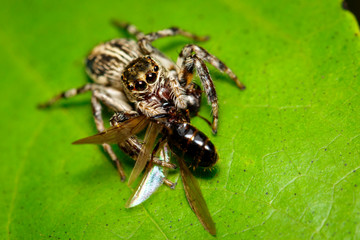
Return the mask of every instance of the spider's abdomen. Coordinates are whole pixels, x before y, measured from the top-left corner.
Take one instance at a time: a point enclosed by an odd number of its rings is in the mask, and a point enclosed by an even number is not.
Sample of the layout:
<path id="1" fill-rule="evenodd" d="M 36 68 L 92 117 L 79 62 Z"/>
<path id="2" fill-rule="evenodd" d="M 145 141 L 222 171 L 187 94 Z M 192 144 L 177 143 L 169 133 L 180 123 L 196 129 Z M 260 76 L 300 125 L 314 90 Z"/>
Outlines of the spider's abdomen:
<path id="1" fill-rule="evenodd" d="M 168 137 L 168 142 L 171 149 L 173 151 L 180 156 L 184 156 L 185 161 L 191 166 L 196 167 L 202 167 L 207 168 L 211 167 L 216 163 L 218 159 L 218 155 L 215 148 L 213 144 L 206 135 L 197 129 L 193 126 L 187 123 L 182 123 L 178 124 L 176 123 L 171 126 Z"/>
<path id="2" fill-rule="evenodd" d="M 86 60 L 86 70 L 88 74 L 94 82 L 105 85 L 110 85 L 117 88 L 121 88 L 121 75 L 126 65 L 127 65 L 132 61 L 142 55 L 139 49 L 138 45 L 135 41 L 126 39 L 115 39 L 99 45 L 94 48 Z"/>

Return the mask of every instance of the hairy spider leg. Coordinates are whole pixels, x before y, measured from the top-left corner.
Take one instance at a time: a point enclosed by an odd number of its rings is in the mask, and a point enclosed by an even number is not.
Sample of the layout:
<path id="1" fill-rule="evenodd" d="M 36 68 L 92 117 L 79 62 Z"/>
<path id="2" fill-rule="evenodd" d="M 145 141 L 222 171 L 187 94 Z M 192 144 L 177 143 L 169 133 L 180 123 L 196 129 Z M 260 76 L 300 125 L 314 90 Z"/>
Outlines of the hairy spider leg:
<path id="1" fill-rule="evenodd" d="M 60 93 L 52 98 L 48 101 L 44 103 L 38 105 L 38 108 L 42 108 L 40 109 L 51 107 L 53 104 L 62 99 L 67 99 L 94 89 L 94 88 L 96 84 L 90 83 L 89 83 L 77 88 L 73 88 Z"/>
<path id="2" fill-rule="evenodd" d="M 215 56 L 211 54 L 203 48 L 199 46 L 192 44 L 187 44 L 182 50 L 177 60 L 177 65 L 179 66 L 183 66 L 187 58 L 192 56 L 194 52 L 196 56 L 203 61 L 205 61 L 209 63 L 220 71 L 227 74 L 236 84 L 241 90 L 245 89 L 246 88 L 244 84 L 240 82 L 238 78 L 232 71 L 229 67 L 228 67 L 220 60 Z"/>
<path id="3" fill-rule="evenodd" d="M 98 131 L 99 132 L 103 132 L 105 129 L 104 122 L 102 116 L 102 107 L 97 97 L 93 93 L 91 100 L 93 115 L 96 127 Z M 121 179 L 121 181 L 125 181 L 126 177 L 125 172 L 119 160 L 110 145 L 106 143 L 105 143 L 101 145 L 103 146 L 103 148 L 108 154 L 116 166 Z"/>
<path id="4" fill-rule="evenodd" d="M 134 111 L 129 111 L 130 107 L 127 102 L 120 99 L 122 98 L 117 98 L 117 102 L 112 98 L 106 94 L 106 87 L 94 83 L 90 83 L 78 88 L 70 89 L 59 94 L 47 102 L 39 105 L 40 108 L 44 108 L 49 107 L 59 100 L 63 99 L 67 99 L 86 92 L 88 91 L 92 91 L 91 103 L 92 107 L 93 115 L 96 127 L 99 133 L 105 130 L 104 122 L 102 116 L 102 107 L 99 101 L 103 103 L 108 107 L 112 109 L 126 111 L 131 113 Z M 103 149 L 109 156 L 115 164 L 122 181 L 126 178 L 124 170 L 120 162 L 116 156 L 113 150 L 109 144 L 103 144 Z"/>
<path id="5" fill-rule="evenodd" d="M 194 68 L 196 68 L 197 73 L 199 76 L 203 86 L 208 99 L 209 104 L 211 104 L 212 108 L 213 119 L 212 128 L 213 133 L 216 134 L 218 125 L 218 104 L 217 97 L 213 81 L 206 66 L 204 62 L 206 61 L 216 68 L 222 72 L 226 73 L 237 85 L 241 89 L 245 89 L 245 86 L 240 82 L 235 74 L 221 61 L 216 57 L 207 52 L 206 50 L 196 45 L 191 44 L 184 47 L 179 55 L 177 62 L 177 65 L 180 66 L 180 70 L 179 79 L 180 85 L 186 88 L 192 81 Z"/>
<path id="6" fill-rule="evenodd" d="M 135 36 L 137 38 L 135 39 L 140 39 L 144 37 L 146 35 L 143 32 L 139 31 L 135 25 L 129 24 L 129 23 L 116 20 L 112 20 L 112 24 L 116 27 L 122 29 L 123 29 L 129 33 L 130 34 Z"/>
<path id="7" fill-rule="evenodd" d="M 139 39 L 138 38 L 138 43 L 140 48 L 144 53 L 145 54 L 150 54 L 154 51 L 158 50 L 154 48 L 150 43 L 160 38 L 162 38 L 172 36 L 181 35 L 188 38 L 192 39 L 196 41 L 206 41 L 210 38 L 207 36 L 198 36 L 196 35 L 181 29 L 177 27 L 172 27 L 170 28 L 161 30 L 156 32 L 152 32 L 146 35 Z"/>

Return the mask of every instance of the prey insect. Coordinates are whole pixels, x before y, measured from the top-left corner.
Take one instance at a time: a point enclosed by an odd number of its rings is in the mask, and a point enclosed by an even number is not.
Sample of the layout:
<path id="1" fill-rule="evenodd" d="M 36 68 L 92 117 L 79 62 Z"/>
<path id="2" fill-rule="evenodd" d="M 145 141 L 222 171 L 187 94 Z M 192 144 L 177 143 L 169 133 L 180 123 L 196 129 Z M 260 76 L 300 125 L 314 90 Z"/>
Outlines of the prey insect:
<path id="1" fill-rule="evenodd" d="M 128 132 L 133 130 L 136 127 L 127 128 L 134 125 L 138 126 L 151 121 L 144 137 L 149 140 L 143 145 L 141 153 L 148 154 L 148 150 L 155 144 L 155 139 L 160 132 L 162 136 L 151 153 L 151 160 L 161 147 L 163 155 L 168 146 L 177 157 L 186 196 L 189 203 L 192 209 L 206 230 L 212 235 L 216 235 L 216 228 L 201 192 L 198 182 L 189 170 L 189 165 L 195 167 L 203 167 L 208 168 L 213 166 L 219 158 L 214 146 L 207 136 L 190 124 L 184 116 L 178 111 L 170 109 L 168 114 L 155 116 L 149 119 L 142 116 L 135 117 L 115 125 L 115 126 L 103 132 L 74 142 L 74 144 L 105 144 L 120 143 L 129 136 Z M 164 178 L 161 174 L 156 177 L 155 169 L 152 166 L 152 161 L 150 161 L 147 172 L 137 190 L 129 200 L 127 206 L 135 205 L 144 198 L 146 190 L 151 190 L 156 186 L 157 188 Z M 146 163 L 146 158 L 136 160 L 137 162 L 142 161 Z M 140 128 L 137 128 L 133 134 L 137 133 Z M 153 187 L 149 182 L 155 182 Z M 150 186 L 144 188 L 147 183 Z M 148 148 L 147 144 L 151 145 Z"/>
<path id="2" fill-rule="evenodd" d="M 69 98 L 89 91 L 92 93 L 91 102 L 95 123 L 99 134 L 76 143 L 100 143 L 116 165 L 121 179 L 125 180 L 125 174 L 121 164 L 111 147 L 109 143 L 115 143 L 136 162 L 127 184 L 132 184 L 145 168 L 148 162 L 147 172 L 138 188 L 139 194 L 135 193 L 129 202 L 127 206 L 131 207 L 142 202 L 155 191 L 158 186 L 164 183 L 171 187 L 175 185 L 165 178 L 166 169 L 160 168 L 156 172 L 154 167 L 177 168 L 169 160 L 169 155 L 173 152 L 179 156 L 179 152 L 189 152 L 183 156 L 180 154 L 178 162 L 185 187 L 187 197 L 192 208 L 209 233 L 215 234 L 215 227 L 195 179 L 187 168 L 189 162 L 193 169 L 206 163 L 205 167 L 212 166 L 217 161 L 217 155 L 214 147 L 205 135 L 189 124 L 191 115 L 197 115 L 200 107 L 202 91 L 199 85 L 192 81 L 196 71 L 212 109 L 213 119 L 211 125 L 213 133 L 216 134 L 218 126 L 218 101 L 213 81 L 206 66 L 206 62 L 228 75 L 241 90 L 245 88 L 234 73 L 220 60 L 198 45 L 188 44 L 181 51 L 176 63 L 152 46 L 152 42 L 160 38 L 177 35 L 181 35 L 197 41 L 206 41 L 208 37 L 200 37 L 175 27 L 147 34 L 140 32 L 135 26 L 115 21 L 115 25 L 134 35 L 137 41 L 130 39 L 114 39 L 99 45 L 94 48 L 86 59 L 86 70 L 93 82 L 80 87 L 63 92 L 39 107 L 49 107 L 59 100 L 65 98 Z M 113 126 L 106 130 L 102 116 L 102 104 L 116 113 L 111 120 Z M 206 148 L 187 144 L 179 144 L 173 138 L 187 142 L 194 142 L 201 143 L 207 147 L 212 146 L 209 162 L 204 161 L 208 155 L 202 150 Z M 136 134 L 147 127 L 143 142 Z M 156 142 L 157 135 L 161 133 L 163 137 L 155 146 L 156 151 L 152 149 Z M 150 189 L 149 185 L 156 186 L 146 194 L 140 192 Z M 186 151 L 185 147 L 193 148 L 198 150 Z M 192 151 L 196 152 L 197 156 L 191 156 Z M 148 177 L 156 181 L 144 179 Z"/>

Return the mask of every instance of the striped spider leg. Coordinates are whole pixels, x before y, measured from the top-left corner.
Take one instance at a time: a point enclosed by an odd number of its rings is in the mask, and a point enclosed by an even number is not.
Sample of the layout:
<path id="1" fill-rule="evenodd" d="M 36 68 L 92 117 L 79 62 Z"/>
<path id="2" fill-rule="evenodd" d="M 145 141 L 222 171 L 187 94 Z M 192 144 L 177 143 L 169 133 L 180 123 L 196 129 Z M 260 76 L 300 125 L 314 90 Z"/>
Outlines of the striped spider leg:
<path id="1" fill-rule="evenodd" d="M 202 84 L 204 88 L 208 101 L 212 108 L 213 119 L 212 128 L 213 133 L 216 134 L 218 125 L 218 103 L 216 91 L 214 86 L 213 81 L 205 64 L 206 61 L 222 72 L 226 73 L 236 84 L 241 90 L 245 89 L 245 85 L 240 82 L 237 77 L 223 62 L 213 55 L 207 52 L 205 49 L 193 44 L 188 44 L 190 45 L 185 46 L 180 53 L 177 61 L 177 65 L 181 67 L 180 71 L 179 78 L 180 85 L 186 89 L 192 86 L 190 84 L 192 81 L 194 68 L 195 68 Z"/>
<path id="2" fill-rule="evenodd" d="M 97 130 L 101 132 L 105 130 L 104 122 L 102 116 L 102 107 L 100 102 L 109 108 L 115 111 L 122 111 L 126 112 L 130 115 L 137 115 L 137 112 L 133 111 L 127 100 L 125 96 L 121 91 L 95 83 L 89 83 L 79 88 L 76 88 L 65 91 L 56 96 L 47 102 L 42 104 L 39 104 L 38 108 L 45 108 L 50 107 L 56 102 L 62 99 L 67 99 L 86 92 L 91 91 L 92 93 L 91 102 L 93 115 Z M 123 168 L 121 164 L 113 150 L 109 144 L 105 143 L 102 145 L 105 151 L 110 157 L 115 164 L 122 181 L 126 180 L 125 179 L 125 173 Z"/>

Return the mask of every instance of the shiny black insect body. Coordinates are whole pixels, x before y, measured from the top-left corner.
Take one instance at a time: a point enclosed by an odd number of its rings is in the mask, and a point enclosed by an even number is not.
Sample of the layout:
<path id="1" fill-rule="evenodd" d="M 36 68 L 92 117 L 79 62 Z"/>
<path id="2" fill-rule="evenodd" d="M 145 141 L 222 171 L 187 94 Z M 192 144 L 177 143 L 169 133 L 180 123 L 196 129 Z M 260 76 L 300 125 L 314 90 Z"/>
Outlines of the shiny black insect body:
<path id="1" fill-rule="evenodd" d="M 169 146 L 173 152 L 179 156 L 183 156 L 185 161 L 189 167 L 195 168 L 199 167 L 208 168 L 212 167 L 218 160 L 218 155 L 215 148 L 213 144 L 206 135 L 190 124 L 186 122 L 182 123 L 176 123 L 168 124 L 164 129 L 165 134 L 167 135 L 167 139 Z"/>

